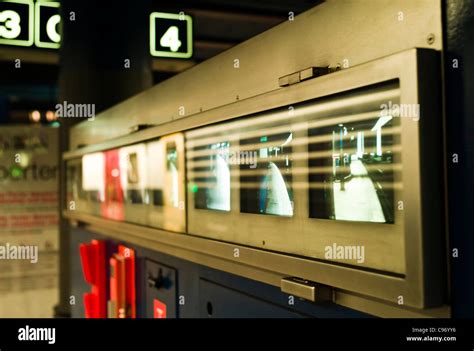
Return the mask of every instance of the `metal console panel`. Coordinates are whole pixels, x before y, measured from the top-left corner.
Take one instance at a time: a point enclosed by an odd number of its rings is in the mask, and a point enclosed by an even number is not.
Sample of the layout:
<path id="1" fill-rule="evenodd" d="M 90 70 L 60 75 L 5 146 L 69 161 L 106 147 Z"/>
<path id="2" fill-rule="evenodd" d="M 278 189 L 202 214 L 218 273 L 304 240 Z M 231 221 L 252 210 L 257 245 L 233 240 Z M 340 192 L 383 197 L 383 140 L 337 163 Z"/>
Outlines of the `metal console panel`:
<path id="1" fill-rule="evenodd" d="M 192 192 L 188 192 L 188 233 L 217 240 L 268 250 L 269 244 L 271 250 L 316 259 L 308 269 L 294 265 L 283 267 L 278 261 L 266 260 L 264 251 L 256 251 L 252 258 L 258 257 L 258 265 L 280 273 L 371 296 L 395 303 L 401 300 L 406 305 L 420 308 L 437 306 L 443 302 L 446 284 L 444 273 L 445 259 L 441 246 L 442 231 L 440 201 L 432 197 L 440 185 L 439 172 L 426 172 L 435 164 L 441 123 L 437 96 L 438 86 L 435 80 L 437 64 L 436 53 L 430 50 L 410 50 L 346 70 L 291 86 L 287 88 L 233 104 L 231 114 L 226 106 L 216 110 L 214 118 L 206 118 L 209 123 L 222 121 L 222 116 L 236 114 L 245 115 L 252 105 L 265 107 L 287 106 L 295 103 L 388 81 L 399 80 L 399 89 L 393 90 L 402 104 L 421 105 L 420 120 L 415 122 L 410 118 L 400 118 L 401 156 L 401 176 L 396 177 L 400 190 L 396 194 L 397 203 L 403 202 L 403 211 L 398 212 L 395 225 L 361 222 L 328 221 L 308 218 L 307 187 L 296 193 L 295 205 L 303 211 L 296 218 L 283 218 L 240 213 L 238 203 L 233 206 L 233 211 L 223 214 L 216 211 L 196 210 Z M 354 266 L 332 264 L 324 255 L 324 248 L 335 243 L 347 245 L 363 245 L 368 251 L 367 262 Z M 201 116 L 197 115 L 186 120 L 186 126 L 180 120 L 133 135 L 133 142 L 141 142 L 143 138 L 156 138 L 163 134 L 173 133 L 176 128 L 188 130 L 200 125 Z M 123 145 L 131 136 L 113 140 Z M 86 149 L 69 154 L 67 158 L 75 158 Z M 299 228 L 296 241 L 291 228 Z M 105 143 L 95 148 L 105 148 L 110 145 Z M 239 262 L 248 263 L 240 256 Z M 176 236 L 175 243 L 182 239 Z M 425 196 L 431 196 L 429 202 Z M 219 231 L 220 226 L 226 229 Z"/>
<path id="2" fill-rule="evenodd" d="M 360 1 L 328 1 L 312 10 L 257 37 L 100 114 L 94 122 L 84 122 L 73 129 L 71 150 L 64 155 L 65 160 L 75 160 L 84 155 L 152 140 L 178 132 L 185 132 L 186 142 L 202 129 L 225 121 L 233 131 L 233 119 L 303 103 L 381 85 L 387 87 L 360 98 L 358 104 L 372 108 L 383 101 L 422 106 L 419 124 L 402 118 L 396 132 L 401 139 L 401 175 L 395 179 L 400 186 L 396 191 L 396 199 L 402 202 L 403 214 L 396 213 L 395 225 L 360 223 L 354 224 L 308 218 L 307 213 L 309 198 L 305 186 L 295 192 L 299 202 L 297 227 L 302 236 L 300 241 L 292 240 L 289 231 L 295 221 L 268 216 L 257 219 L 258 214 L 238 213 L 238 202 L 232 206 L 236 210 L 227 217 L 203 210 L 196 210 L 194 195 L 188 189 L 187 194 L 185 234 L 102 219 L 89 214 L 66 211 L 68 218 L 86 223 L 95 231 L 201 264 L 277 286 L 283 278 L 294 277 L 331 287 L 334 291 L 333 300 L 337 303 L 369 313 L 391 316 L 447 315 L 446 300 L 446 282 L 441 200 L 431 195 L 442 187 L 441 172 L 429 172 L 437 164 L 441 138 L 439 56 L 436 51 L 442 49 L 440 5 L 430 1 L 380 1 L 367 3 Z M 321 248 L 336 240 L 348 245 L 361 241 L 374 255 L 363 265 L 353 266 L 325 260 Z M 339 66 L 342 70 L 279 88 L 280 78 L 299 72 L 299 77 L 307 67 Z M 157 125 L 131 134 L 136 125 Z M 186 160 L 187 181 L 193 178 Z M 417 49 L 413 47 L 428 47 L 435 50 Z M 367 13 L 375 16 L 367 20 Z M 353 36 L 355 25 L 358 36 Z M 225 230 L 215 230 L 219 225 Z"/>

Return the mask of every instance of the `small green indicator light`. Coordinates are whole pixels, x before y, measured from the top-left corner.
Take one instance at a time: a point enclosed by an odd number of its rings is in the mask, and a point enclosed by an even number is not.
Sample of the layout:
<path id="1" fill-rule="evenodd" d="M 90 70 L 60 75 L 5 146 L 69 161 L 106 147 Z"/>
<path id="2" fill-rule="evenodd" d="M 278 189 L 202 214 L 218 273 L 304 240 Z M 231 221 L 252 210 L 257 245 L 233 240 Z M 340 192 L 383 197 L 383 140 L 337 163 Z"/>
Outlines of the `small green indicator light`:
<path id="1" fill-rule="evenodd" d="M 260 138 L 260 141 L 263 142 L 267 142 L 268 140 L 267 136 L 264 136 Z"/>
<path id="2" fill-rule="evenodd" d="M 20 167 L 16 166 L 12 166 L 10 169 L 10 173 L 13 179 L 14 178 L 20 178 L 23 174 L 23 169 Z"/>
<path id="3" fill-rule="evenodd" d="M 192 184 L 191 187 L 191 191 L 192 193 L 196 193 L 198 191 L 198 187 L 197 184 Z"/>

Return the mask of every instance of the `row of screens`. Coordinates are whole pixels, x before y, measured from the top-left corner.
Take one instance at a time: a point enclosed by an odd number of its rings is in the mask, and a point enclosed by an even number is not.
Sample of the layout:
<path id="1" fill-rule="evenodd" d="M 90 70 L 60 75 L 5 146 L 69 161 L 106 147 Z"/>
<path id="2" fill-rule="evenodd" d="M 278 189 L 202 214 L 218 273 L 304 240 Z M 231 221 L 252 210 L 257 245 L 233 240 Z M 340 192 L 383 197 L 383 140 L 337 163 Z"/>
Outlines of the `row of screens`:
<path id="1" fill-rule="evenodd" d="M 309 129 L 304 137 L 296 137 L 291 130 L 281 133 L 270 134 L 265 128 L 255 137 L 253 131 L 240 133 L 235 148 L 231 141 L 224 139 L 219 142 L 192 148 L 195 157 L 188 157 L 192 172 L 190 178 L 194 195 L 196 208 L 220 211 L 231 211 L 232 182 L 237 178 L 240 198 L 240 211 L 245 213 L 264 214 L 290 217 L 294 215 L 294 206 L 299 204 L 295 198 L 294 190 L 301 187 L 309 189 L 309 216 L 315 218 L 386 223 L 394 223 L 394 136 L 391 130 L 393 126 L 393 117 L 381 117 L 352 123 L 343 123 L 315 129 Z M 293 174 L 304 174 L 307 178 L 302 181 L 293 181 Z M 294 166 L 295 162 L 306 156 L 303 166 Z M 301 146 L 304 142 L 305 151 L 308 155 L 302 155 Z M 281 131 L 279 127 L 274 126 L 267 129 Z M 297 145 L 299 151 L 294 151 L 293 143 Z M 246 134 L 251 134 L 251 138 L 246 138 Z"/>
<path id="2" fill-rule="evenodd" d="M 116 149 L 84 155 L 79 165 L 70 164 L 68 168 L 68 178 L 69 190 L 73 199 L 85 200 L 95 203 L 115 205 L 120 204 L 152 204 L 156 206 L 169 206 L 178 208 L 183 205 L 183 200 L 180 195 L 180 190 L 184 186 L 181 167 L 178 161 L 178 153 L 183 151 L 178 146 L 183 144 L 183 136 L 179 134 L 174 136 L 169 136 L 160 140 L 147 143 L 143 143 Z"/>
<path id="3" fill-rule="evenodd" d="M 193 196 L 195 209 L 227 212 L 233 210 L 232 196 L 239 196 L 240 211 L 244 213 L 290 217 L 294 216 L 295 206 L 303 206 L 295 196 L 295 190 L 302 189 L 308 192 L 309 216 L 313 218 L 385 223 L 394 223 L 394 177 L 396 166 L 399 162 L 398 138 L 394 130 L 396 120 L 390 116 L 379 116 L 372 114 L 358 120 L 351 118 L 340 123 L 324 123 L 317 126 L 273 122 L 262 125 L 252 125 L 250 118 L 230 128 L 224 124 L 176 135 L 167 141 L 160 140 L 87 155 L 82 157 L 82 171 L 76 172 L 75 195 L 93 201 L 180 207 L 185 208 L 179 196 L 180 188 L 185 186 L 179 159 L 186 158 L 188 196 Z M 177 149 L 176 137 L 182 141 L 186 138 L 186 148 Z"/>

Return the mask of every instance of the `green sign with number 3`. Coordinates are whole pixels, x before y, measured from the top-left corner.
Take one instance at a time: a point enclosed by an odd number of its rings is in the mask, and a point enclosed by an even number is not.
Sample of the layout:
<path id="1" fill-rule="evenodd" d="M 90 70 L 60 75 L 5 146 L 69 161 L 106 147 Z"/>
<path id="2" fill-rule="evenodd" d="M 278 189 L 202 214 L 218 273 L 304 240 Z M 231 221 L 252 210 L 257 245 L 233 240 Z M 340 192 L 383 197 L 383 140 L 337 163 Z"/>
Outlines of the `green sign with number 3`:
<path id="1" fill-rule="evenodd" d="M 3 44 L 19 46 L 31 46 L 33 43 L 33 17 L 34 15 L 33 2 L 29 0 L 23 0 L 9 1 L 8 0 L 0 2 L 0 44 Z"/>
<path id="2" fill-rule="evenodd" d="M 5 0 L 0 2 L 0 44 L 22 46 L 35 46 L 41 48 L 56 49 L 60 47 L 61 38 L 60 31 L 61 20 L 59 10 L 60 2 L 40 1 L 35 4 L 32 0 Z M 150 14 L 150 54 L 156 57 L 179 58 L 190 58 L 193 54 L 193 45 L 192 18 L 182 12 L 178 14 L 155 12 Z"/>

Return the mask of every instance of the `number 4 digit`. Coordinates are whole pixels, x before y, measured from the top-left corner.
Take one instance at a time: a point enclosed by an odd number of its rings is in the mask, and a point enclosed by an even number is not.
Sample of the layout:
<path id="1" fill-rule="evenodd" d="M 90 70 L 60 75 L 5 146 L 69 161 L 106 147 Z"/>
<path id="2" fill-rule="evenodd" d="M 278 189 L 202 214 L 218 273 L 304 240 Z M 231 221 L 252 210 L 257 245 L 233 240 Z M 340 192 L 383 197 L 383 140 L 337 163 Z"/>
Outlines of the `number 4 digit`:
<path id="1" fill-rule="evenodd" d="M 178 27 L 174 26 L 170 26 L 168 29 L 161 38 L 160 41 L 160 45 L 163 47 L 169 47 L 172 52 L 176 52 L 181 46 L 182 43 L 179 39 L 179 31 Z"/>

